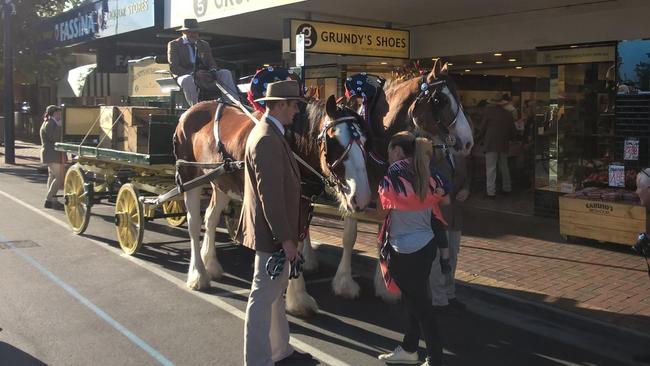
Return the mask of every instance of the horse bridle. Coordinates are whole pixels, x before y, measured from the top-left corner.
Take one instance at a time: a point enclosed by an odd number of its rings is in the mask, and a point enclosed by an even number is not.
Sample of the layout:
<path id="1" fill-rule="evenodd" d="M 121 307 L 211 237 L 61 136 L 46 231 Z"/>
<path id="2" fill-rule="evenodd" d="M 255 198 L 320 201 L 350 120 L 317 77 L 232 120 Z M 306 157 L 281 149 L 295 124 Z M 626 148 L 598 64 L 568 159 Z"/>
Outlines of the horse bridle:
<path id="1" fill-rule="evenodd" d="M 361 140 L 363 135 L 356 123 L 359 122 L 357 117 L 353 116 L 344 116 L 332 120 L 328 120 L 323 126 L 321 132 L 318 136 L 318 140 L 325 155 L 327 157 L 328 134 L 329 130 L 343 123 L 345 123 L 350 133 L 350 139 L 342 154 L 332 163 L 326 162 L 327 165 L 330 172 L 330 176 L 323 179 L 331 186 L 338 186 L 343 187 L 347 186 L 344 179 L 341 179 L 334 171 L 339 165 L 345 161 L 354 145 L 358 145 L 362 152 L 365 160 L 366 158 L 366 151 Z"/>
<path id="2" fill-rule="evenodd" d="M 430 83 L 427 82 L 426 75 L 423 75 L 421 79 L 420 88 L 420 92 L 416 98 L 416 103 L 424 102 L 424 103 L 429 104 L 433 101 L 437 94 L 440 93 L 443 87 L 447 86 L 447 80 L 442 79 L 438 79 Z M 461 104 L 452 92 L 452 97 L 457 107 L 452 122 L 447 125 L 445 125 L 439 117 L 435 123 L 437 128 L 438 128 L 446 135 L 445 144 L 434 144 L 433 147 L 445 150 L 456 145 L 455 137 L 450 134 L 450 129 L 457 123 L 458 117 L 463 110 Z"/>

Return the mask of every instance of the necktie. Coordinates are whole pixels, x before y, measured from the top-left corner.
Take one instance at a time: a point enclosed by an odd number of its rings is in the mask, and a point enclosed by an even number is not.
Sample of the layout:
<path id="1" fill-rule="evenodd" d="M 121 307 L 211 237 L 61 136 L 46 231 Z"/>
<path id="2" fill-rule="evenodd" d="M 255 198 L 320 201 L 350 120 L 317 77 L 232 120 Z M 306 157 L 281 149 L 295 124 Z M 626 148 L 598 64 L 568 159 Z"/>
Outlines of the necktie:
<path id="1" fill-rule="evenodd" d="M 190 43 L 190 58 L 192 63 L 196 65 L 197 53 L 196 43 Z"/>

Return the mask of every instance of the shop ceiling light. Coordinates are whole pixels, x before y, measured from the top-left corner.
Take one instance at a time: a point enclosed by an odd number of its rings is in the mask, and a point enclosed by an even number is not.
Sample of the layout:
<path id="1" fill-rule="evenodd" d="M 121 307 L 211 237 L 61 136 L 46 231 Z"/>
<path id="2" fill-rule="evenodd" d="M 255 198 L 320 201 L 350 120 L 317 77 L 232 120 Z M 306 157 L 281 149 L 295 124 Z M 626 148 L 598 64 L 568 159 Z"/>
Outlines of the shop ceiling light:
<path id="1" fill-rule="evenodd" d="M 576 45 L 571 45 L 570 48 L 577 48 L 580 46 Z"/>
<path id="2" fill-rule="evenodd" d="M 516 69 L 522 69 L 524 68 L 520 66 L 516 66 Z"/>
<path id="3" fill-rule="evenodd" d="M 499 57 L 503 55 L 502 53 L 495 53 L 492 55 Z"/>
<path id="4" fill-rule="evenodd" d="M 467 72 L 471 72 L 471 69 L 466 69 L 463 71 Z"/>
<path id="5" fill-rule="evenodd" d="M 453 63 L 449 62 L 446 64 L 449 66 L 453 66 Z"/>
<path id="6" fill-rule="evenodd" d="M 484 61 L 475 61 L 475 64 L 479 64 L 479 65 L 484 63 L 482 62 Z"/>
<path id="7" fill-rule="evenodd" d="M 518 60 L 514 58 L 511 58 L 507 61 L 511 62 L 515 62 Z"/>
<path id="8" fill-rule="evenodd" d="M 389 63 L 385 62 L 380 62 L 381 65 L 386 65 Z"/>
<path id="9" fill-rule="evenodd" d="M 263 67 L 268 67 L 271 65 L 269 64 L 263 64 Z"/>

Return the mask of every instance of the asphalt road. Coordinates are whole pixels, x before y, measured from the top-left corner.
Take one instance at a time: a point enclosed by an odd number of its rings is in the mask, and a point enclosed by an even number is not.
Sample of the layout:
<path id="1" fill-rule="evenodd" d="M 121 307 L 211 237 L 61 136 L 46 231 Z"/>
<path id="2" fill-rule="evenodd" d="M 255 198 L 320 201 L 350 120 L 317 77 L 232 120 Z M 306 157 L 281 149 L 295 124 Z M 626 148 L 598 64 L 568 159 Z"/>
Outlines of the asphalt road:
<path id="1" fill-rule="evenodd" d="M 46 176 L 28 168 L 0 169 L 0 343 L 0 365 L 241 365 L 243 361 L 243 320 L 252 270 L 252 253 L 245 249 L 224 243 L 217 251 L 227 275 L 207 292 L 192 292 L 184 288 L 184 279 L 189 257 L 189 242 L 185 229 L 168 227 L 164 220 L 148 223 L 143 250 L 133 258 L 120 254 L 113 223 L 113 206 L 95 205 L 87 233 L 79 237 L 68 229 L 63 212 L 42 209 Z M 622 365 L 631 363 L 602 349 L 577 348 L 576 342 L 557 340 L 562 328 L 545 325 L 532 314 L 514 314 L 489 304 L 467 299 L 473 311 L 439 315 L 444 338 L 445 365 Z M 329 282 L 334 270 L 322 265 L 319 273 L 307 275 L 308 291 L 318 301 L 321 311 L 316 317 L 305 319 L 290 317 L 293 344 L 301 350 L 310 352 L 319 359 L 310 364 L 382 365 L 376 358 L 378 354 L 395 347 L 401 338 L 401 306 L 385 304 L 373 296 L 371 282 L 360 278 L 363 293 L 359 300 L 346 300 L 332 296 Z M 218 240 L 228 242 L 223 235 Z"/>

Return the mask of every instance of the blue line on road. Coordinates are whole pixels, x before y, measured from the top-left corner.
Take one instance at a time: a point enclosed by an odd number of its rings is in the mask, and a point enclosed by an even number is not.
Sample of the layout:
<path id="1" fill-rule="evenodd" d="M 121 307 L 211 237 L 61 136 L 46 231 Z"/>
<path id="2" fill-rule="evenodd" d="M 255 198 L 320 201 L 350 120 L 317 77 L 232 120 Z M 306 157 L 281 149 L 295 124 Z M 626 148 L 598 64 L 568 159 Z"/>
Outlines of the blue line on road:
<path id="1" fill-rule="evenodd" d="M 72 287 L 59 278 L 33 258 L 11 244 L 4 236 L 0 235 L 0 239 L 4 241 L 9 248 L 42 273 L 80 302 L 91 310 L 102 319 L 130 340 L 134 344 L 141 348 L 155 359 L 161 364 L 167 366 L 174 366 L 174 363 L 169 360 L 143 340 L 130 331 L 93 303 L 82 295 Z"/>

